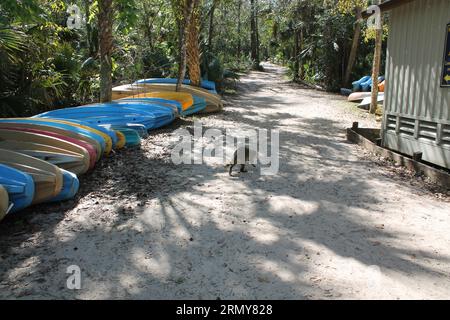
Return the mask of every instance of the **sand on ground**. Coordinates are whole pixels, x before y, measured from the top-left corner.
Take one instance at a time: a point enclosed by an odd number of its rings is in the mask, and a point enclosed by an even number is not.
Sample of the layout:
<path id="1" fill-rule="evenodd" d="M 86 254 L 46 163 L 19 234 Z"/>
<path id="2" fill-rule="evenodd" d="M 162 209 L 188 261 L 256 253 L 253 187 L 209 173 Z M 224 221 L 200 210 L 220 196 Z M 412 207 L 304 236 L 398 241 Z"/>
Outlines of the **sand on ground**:
<path id="1" fill-rule="evenodd" d="M 152 133 L 140 148 L 121 151 L 102 161 L 92 173 L 82 177 L 80 193 L 74 201 L 38 206 L 8 218 L 0 224 L 0 298 L 13 299 L 344 299 L 448 299 L 450 295 L 450 206 L 446 198 L 428 190 L 418 179 L 396 172 L 365 155 L 364 150 L 346 141 L 345 130 L 355 120 L 365 127 L 380 126 L 373 117 L 346 102 L 344 97 L 300 87 L 287 81 L 282 68 L 265 63 L 265 72 L 253 72 L 241 78 L 236 94 L 225 97 L 224 113 L 179 120 L 170 127 Z M 280 162 L 278 175 L 260 176 L 258 167 L 250 172 L 229 177 L 227 169 L 218 164 L 176 165 L 171 161 L 174 133 L 179 127 L 192 130 L 193 120 L 202 122 L 204 129 L 277 129 L 280 133 Z M 81 271 L 81 290 L 67 289 L 68 266 L 77 265 Z"/>

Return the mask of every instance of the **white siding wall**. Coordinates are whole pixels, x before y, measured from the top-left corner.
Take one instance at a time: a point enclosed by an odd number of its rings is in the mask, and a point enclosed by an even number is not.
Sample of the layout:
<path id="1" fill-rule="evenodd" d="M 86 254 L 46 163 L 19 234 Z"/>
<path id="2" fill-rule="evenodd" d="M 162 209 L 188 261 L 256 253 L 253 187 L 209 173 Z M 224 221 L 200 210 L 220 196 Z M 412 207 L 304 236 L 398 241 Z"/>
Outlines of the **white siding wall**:
<path id="1" fill-rule="evenodd" d="M 446 167 L 450 169 L 450 88 L 444 88 L 440 87 L 447 24 L 450 23 L 450 0 L 416 0 L 391 11 L 386 70 L 385 112 L 383 126 L 383 144 L 392 149 L 410 155 L 415 152 L 423 152 L 424 160 Z"/>

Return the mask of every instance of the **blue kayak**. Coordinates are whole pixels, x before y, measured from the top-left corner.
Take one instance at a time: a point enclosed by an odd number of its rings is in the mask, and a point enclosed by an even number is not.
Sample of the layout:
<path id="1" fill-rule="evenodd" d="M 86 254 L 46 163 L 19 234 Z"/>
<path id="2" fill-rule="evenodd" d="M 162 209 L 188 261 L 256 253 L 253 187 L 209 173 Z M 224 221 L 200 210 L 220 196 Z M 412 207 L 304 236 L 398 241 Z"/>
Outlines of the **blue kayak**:
<path id="1" fill-rule="evenodd" d="M 71 199 L 75 196 L 79 189 L 79 180 L 75 174 L 69 171 L 60 168 L 61 171 L 63 175 L 63 184 L 62 188 L 60 192 L 57 196 L 46 201 L 44 202 L 54 202 L 67 200 Z"/>
<path id="2" fill-rule="evenodd" d="M 134 109 L 103 106 L 81 106 L 83 107 L 64 108 L 43 113 L 37 116 L 41 118 L 60 118 L 81 120 L 92 124 L 119 125 L 126 126 L 127 123 L 142 124 L 146 127 L 147 130 L 151 129 L 155 127 L 155 116 L 149 113 Z"/>
<path id="3" fill-rule="evenodd" d="M 2 184 L 7 191 L 9 196 L 9 200 L 13 205 L 9 213 L 16 212 L 27 207 L 32 203 L 34 195 L 35 189 L 35 185 L 32 177 L 28 174 L 14 168 L 1 164 L 0 165 L 0 184 Z"/>
<path id="4" fill-rule="evenodd" d="M 371 76 L 365 76 L 359 80 L 352 83 L 353 88 L 353 92 L 356 92 L 361 91 L 366 92 L 371 91 L 372 84 L 372 80 Z M 380 76 L 379 75 L 378 80 L 379 83 L 385 80 L 385 78 L 384 76 Z"/>
<path id="5" fill-rule="evenodd" d="M 192 106 L 185 110 L 181 112 L 182 117 L 183 116 L 186 116 L 194 114 L 199 112 L 205 109 L 207 104 L 206 105 L 206 100 L 203 98 L 193 95 L 194 100 L 194 104 Z"/>
<path id="6" fill-rule="evenodd" d="M 352 83 L 354 93 L 362 90 L 361 85 L 363 83 L 367 82 L 367 81 L 372 78 L 369 76 L 365 76 L 360 79 Z"/>
<path id="7" fill-rule="evenodd" d="M 178 80 L 175 78 L 150 78 L 146 79 L 142 79 L 138 80 L 133 84 L 154 84 L 163 83 L 172 84 L 176 84 Z M 207 80 L 201 80 L 201 82 L 200 87 L 209 91 L 212 93 L 216 93 L 217 94 L 215 82 Z M 192 82 L 188 79 L 183 79 L 183 84 L 188 85 L 192 84 L 190 83 Z"/>
<path id="8" fill-rule="evenodd" d="M 66 124 L 48 121 L 40 120 L 34 120 L 30 118 L 26 119 L 0 119 L 0 123 L 12 123 L 27 124 L 31 124 L 40 126 L 44 130 L 49 127 L 59 128 L 63 130 L 70 131 L 89 138 L 98 142 L 102 148 L 102 152 L 105 150 L 106 146 L 105 140 L 100 135 L 85 129 L 79 127 Z"/>
<path id="9" fill-rule="evenodd" d="M 168 124 L 172 122 L 175 118 L 175 114 L 173 109 L 169 107 L 154 103 L 149 102 L 131 101 L 118 101 L 120 102 L 115 102 L 100 104 L 104 107 L 121 108 L 131 109 L 135 110 L 149 114 L 155 117 L 155 124 L 151 129 L 159 128 Z"/>
<path id="10" fill-rule="evenodd" d="M 371 78 L 366 81 L 362 83 L 361 84 L 361 89 L 364 93 L 365 92 L 371 91 L 372 84 L 372 80 Z"/>
<path id="11" fill-rule="evenodd" d="M 182 111 L 182 106 L 180 102 L 174 100 L 170 100 L 158 98 L 154 98 L 148 97 L 150 98 L 126 98 L 118 100 L 114 100 L 113 102 L 142 102 L 155 103 L 162 106 L 166 106 L 172 108 L 176 110 L 177 115 L 181 113 Z"/>
<path id="12" fill-rule="evenodd" d="M 370 79 L 365 82 L 364 81 L 361 85 L 361 88 L 363 92 L 367 92 L 372 90 L 372 86 L 373 82 L 371 77 Z M 378 83 L 384 81 L 385 77 L 383 76 L 379 76 L 378 79 Z"/>
<path id="13" fill-rule="evenodd" d="M 122 101 L 122 100 L 115 101 L 108 103 L 89 105 L 87 106 L 93 106 L 110 107 L 117 108 L 117 107 L 133 109 L 138 110 L 142 112 L 149 113 L 158 117 L 160 116 L 167 117 L 175 118 L 177 112 L 178 112 L 176 108 L 172 105 L 173 106 L 164 105 L 160 103 L 157 103 L 149 101 L 144 101 L 134 100 L 126 100 Z"/>
<path id="14" fill-rule="evenodd" d="M 154 103 L 149 102 L 131 101 L 119 101 L 117 102 L 104 103 L 89 105 L 85 106 L 91 108 L 107 108 L 112 110 L 115 112 L 119 109 L 124 109 L 133 110 L 144 115 L 149 115 L 154 117 L 154 123 L 151 128 L 147 126 L 147 130 L 159 128 L 168 124 L 172 122 L 175 118 L 175 111 L 172 107 L 164 106 Z"/>

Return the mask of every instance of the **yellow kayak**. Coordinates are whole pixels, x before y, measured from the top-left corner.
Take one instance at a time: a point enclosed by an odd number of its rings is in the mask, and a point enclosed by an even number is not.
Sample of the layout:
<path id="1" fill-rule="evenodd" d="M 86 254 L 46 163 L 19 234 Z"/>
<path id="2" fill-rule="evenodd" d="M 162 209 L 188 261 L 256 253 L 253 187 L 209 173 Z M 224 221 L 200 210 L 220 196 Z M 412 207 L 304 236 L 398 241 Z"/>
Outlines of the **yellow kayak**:
<path id="1" fill-rule="evenodd" d="M 1 185 L 0 186 L 0 221 L 6 216 L 9 206 L 9 197 L 7 192 L 5 188 Z"/>
<path id="2" fill-rule="evenodd" d="M 42 130 L 51 132 L 59 134 L 72 138 L 83 141 L 91 145 L 95 148 L 97 155 L 97 161 L 99 161 L 102 155 L 102 147 L 99 142 L 91 138 L 81 134 L 71 131 L 54 127 L 46 124 L 41 125 L 37 124 L 28 123 L 0 122 L 0 128 L 18 128 L 31 129 Z"/>
<path id="3" fill-rule="evenodd" d="M 113 88 L 113 99 L 119 99 L 142 94 L 152 92 L 163 92 L 178 93 L 185 92 L 205 99 L 207 104 L 206 110 L 202 111 L 208 113 L 211 112 L 217 112 L 223 110 L 223 104 L 219 95 L 212 93 L 205 89 L 192 86 L 188 85 L 181 85 L 181 92 L 176 92 L 176 84 L 159 83 L 157 84 L 140 84 L 124 85 Z"/>
<path id="4" fill-rule="evenodd" d="M 86 161 L 86 157 L 81 154 L 49 145 L 30 142 L 8 140 L 0 141 L 0 149 L 5 149 L 28 155 L 41 159 L 54 164 L 77 175 L 80 175 L 88 171 L 90 167 L 90 162 Z"/>
<path id="5" fill-rule="evenodd" d="M 112 141 L 110 137 L 106 134 L 105 133 L 87 126 L 79 124 L 80 123 L 71 122 L 68 120 L 53 119 L 47 118 L 31 118 L 34 120 L 49 122 L 53 122 L 66 124 L 78 127 L 89 131 L 101 136 L 104 140 L 106 146 L 104 152 L 105 155 L 109 155 L 112 149 Z"/>
<path id="6" fill-rule="evenodd" d="M 118 141 L 117 139 L 116 147 L 117 149 L 121 149 L 125 147 L 126 141 L 125 135 L 122 132 L 114 130 L 114 131 L 117 136 Z"/>
<path id="7" fill-rule="evenodd" d="M 40 158 L 42 157 L 36 155 L 39 154 L 50 159 L 54 159 L 57 163 L 50 161 L 48 161 L 55 164 L 60 163 L 61 167 L 78 175 L 87 172 L 90 167 L 90 157 L 89 153 L 85 148 L 70 142 L 58 138 L 32 132 L 20 131 L 20 127 L 16 130 L 4 129 L 0 128 L 0 144 L 2 148 L 26 154 Z M 59 150 L 61 153 L 57 154 Z"/>
<path id="8" fill-rule="evenodd" d="M 23 154 L 4 149 L 0 149 L 0 163 L 4 164 L 29 174 L 32 176 L 35 186 L 35 192 L 32 204 L 37 204 L 54 197 L 59 194 L 63 186 L 63 174 L 59 168 L 45 161 Z"/>
<path id="9" fill-rule="evenodd" d="M 187 109 L 193 105 L 194 101 L 194 100 L 191 94 L 184 92 L 159 91 L 161 92 L 151 92 L 134 95 L 133 98 L 157 98 L 177 101 L 182 105 L 182 109 L 183 111 Z"/>

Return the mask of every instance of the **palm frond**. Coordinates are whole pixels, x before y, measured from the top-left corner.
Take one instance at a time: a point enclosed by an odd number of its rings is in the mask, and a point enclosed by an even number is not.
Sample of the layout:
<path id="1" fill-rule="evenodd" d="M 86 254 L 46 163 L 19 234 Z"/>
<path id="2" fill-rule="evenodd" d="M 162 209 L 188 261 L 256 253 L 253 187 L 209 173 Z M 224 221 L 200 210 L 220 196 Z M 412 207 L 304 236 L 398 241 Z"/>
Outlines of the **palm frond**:
<path id="1" fill-rule="evenodd" d="M 16 63 L 20 61 L 19 54 L 25 49 L 26 43 L 26 35 L 21 31 L 10 28 L 0 28 L 0 57 L 2 56 L 6 57 L 9 61 L 8 62 L 12 63 Z"/>

